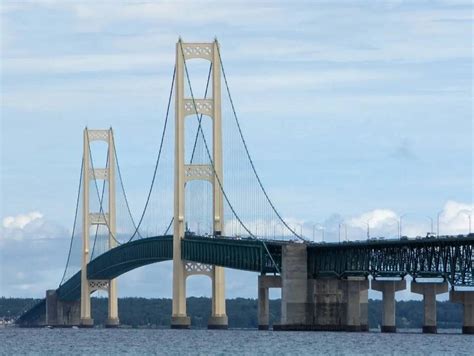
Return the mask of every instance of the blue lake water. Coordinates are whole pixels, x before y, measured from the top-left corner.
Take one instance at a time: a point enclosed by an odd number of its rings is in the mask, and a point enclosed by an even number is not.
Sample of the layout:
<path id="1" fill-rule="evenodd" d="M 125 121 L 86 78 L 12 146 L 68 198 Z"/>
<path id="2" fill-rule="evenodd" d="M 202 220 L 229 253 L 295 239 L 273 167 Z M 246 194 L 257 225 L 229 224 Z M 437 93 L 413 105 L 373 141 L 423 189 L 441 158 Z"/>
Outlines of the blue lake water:
<path id="1" fill-rule="evenodd" d="M 198 330 L 138 329 L 34 329 L 6 328 L 0 330 L 0 355 L 28 354 L 35 355 L 109 355 L 122 354 L 145 355 L 159 354 L 174 355 L 224 355 L 228 354 L 257 355 L 352 355 L 360 354 L 381 355 L 474 355 L 474 336 L 445 332 L 435 335 L 425 335 L 418 332 L 400 332 L 396 334 L 382 334 L 377 332 L 361 333 L 321 332 L 282 332 L 247 330 L 232 330 L 222 331 Z"/>

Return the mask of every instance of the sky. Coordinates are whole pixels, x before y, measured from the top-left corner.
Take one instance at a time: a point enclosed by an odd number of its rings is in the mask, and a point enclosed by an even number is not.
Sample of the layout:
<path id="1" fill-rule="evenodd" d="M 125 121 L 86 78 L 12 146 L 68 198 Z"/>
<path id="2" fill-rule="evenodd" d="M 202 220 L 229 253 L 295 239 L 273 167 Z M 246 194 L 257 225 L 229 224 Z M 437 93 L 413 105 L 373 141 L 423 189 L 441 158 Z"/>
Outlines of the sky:
<path id="1" fill-rule="evenodd" d="M 76 192 L 82 154 L 82 129 L 113 127 L 133 214 L 140 214 L 154 167 L 175 57 L 175 43 L 180 35 L 185 42 L 210 42 L 217 36 L 232 93 L 245 137 L 264 185 L 284 218 L 312 239 L 312 226 L 325 226 L 327 240 L 336 241 L 341 221 L 349 227 L 349 240 L 364 237 L 368 221 L 373 235 L 391 234 L 399 217 L 404 215 L 404 234 L 411 236 L 423 235 L 439 222 L 440 234 L 459 234 L 468 232 L 468 216 L 473 210 L 473 113 L 472 42 L 473 10 L 471 1 L 293 1 L 226 1 L 17 1 L 3 0 L 0 5 L 1 35 L 1 103 L 0 296 L 39 297 L 58 284 L 64 268 L 74 213 Z M 144 267 L 119 277 L 119 296 L 171 297 L 171 262 Z M 227 270 L 227 297 L 256 297 L 257 274 Z M 188 280 L 188 295 L 210 295 L 210 280 L 199 275 Z M 323 231 L 318 228 L 314 237 L 320 239 Z M 402 298 L 412 298 L 411 293 L 402 293 Z"/>

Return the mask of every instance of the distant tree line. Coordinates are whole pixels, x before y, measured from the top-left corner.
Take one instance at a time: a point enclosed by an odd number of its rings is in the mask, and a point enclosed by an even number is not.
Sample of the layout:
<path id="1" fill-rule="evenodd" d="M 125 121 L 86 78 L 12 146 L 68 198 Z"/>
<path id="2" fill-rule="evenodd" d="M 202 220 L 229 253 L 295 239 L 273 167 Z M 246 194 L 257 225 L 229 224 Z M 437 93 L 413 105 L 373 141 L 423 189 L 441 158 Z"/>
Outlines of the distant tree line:
<path id="1" fill-rule="evenodd" d="M 133 327 L 170 327 L 171 299 L 121 298 L 119 302 L 119 315 L 121 324 Z M 257 300 L 253 299 L 238 298 L 226 300 L 226 305 L 230 328 L 257 328 L 258 324 L 257 313 Z M 423 317 L 423 305 L 421 301 L 398 301 L 396 308 L 396 323 L 398 328 L 421 328 Z M 198 328 L 206 328 L 211 311 L 211 299 L 202 297 L 189 297 L 187 301 L 187 309 L 192 321 L 192 326 Z M 462 305 L 446 302 L 437 302 L 437 316 L 439 328 L 462 328 Z M 2 298 L 0 300 L 0 318 L 7 319 L 15 318 L 39 300 L 24 298 Z M 107 298 L 92 298 L 92 313 L 96 325 L 104 324 L 107 317 Z M 369 328 L 376 328 L 381 324 L 382 312 L 382 302 L 378 300 L 369 300 Z M 270 320 L 271 324 L 280 320 L 280 300 L 270 300 Z"/>

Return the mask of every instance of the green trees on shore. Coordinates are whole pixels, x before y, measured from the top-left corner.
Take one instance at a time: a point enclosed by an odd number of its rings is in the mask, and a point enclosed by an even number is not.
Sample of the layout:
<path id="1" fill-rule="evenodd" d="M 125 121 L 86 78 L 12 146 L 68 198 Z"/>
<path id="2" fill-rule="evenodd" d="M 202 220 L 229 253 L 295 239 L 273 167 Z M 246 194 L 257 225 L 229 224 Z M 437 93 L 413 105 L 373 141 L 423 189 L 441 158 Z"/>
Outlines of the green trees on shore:
<path id="1" fill-rule="evenodd" d="M 119 313 L 121 324 L 133 327 L 169 327 L 171 311 L 171 299 L 121 298 L 119 302 Z M 255 299 L 238 298 L 227 300 L 227 312 L 229 320 L 229 328 L 257 328 L 257 303 Z M 397 305 L 396 323 L 398 328 L 421 328 L 423 315 L 423 306 L 421 301 L 399 301 Z M 192 319 L 192 326 L 198 328 L 205 328 L 211 311 L 211 302 L 209 298 L 199 297 L 190 297 L 187 302 L 188 312 Z M 438 302 L 438 311 L 437 315 L 439 328 L 460 328 L 462 323 L 462 309 L 461 305 L 445 302 Z M 35 303 L 35 299 L 27 298 L 2 298 L 0 300 L 0 319 L 10 319 L 16 317 Z M 107 298 L 92 298 L 93 317 L 96 325 L 104 324 L 107 316 Z M 369 328 L 377 328 L 381 321 L 381 312 L 382 304 L 380 300 L 369 300 Z M 280 300 L 270 300 L 270 323 L 277 322 L 280 318 Z"/>

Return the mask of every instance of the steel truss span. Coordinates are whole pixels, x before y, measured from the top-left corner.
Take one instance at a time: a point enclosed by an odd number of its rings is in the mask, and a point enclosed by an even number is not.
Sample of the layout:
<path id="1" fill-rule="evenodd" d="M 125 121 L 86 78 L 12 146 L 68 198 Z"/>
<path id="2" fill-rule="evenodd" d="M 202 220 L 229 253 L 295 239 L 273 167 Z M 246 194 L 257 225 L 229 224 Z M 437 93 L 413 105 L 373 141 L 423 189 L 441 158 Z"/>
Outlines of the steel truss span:
<path id="1" fill-rule="evenodd" d="M 403 277 L 408 274 L 415 278 L 429 278 L 440 277 L 448 280 L 451 285 L 455 287 L 461 286 L 474 287 L 474 263 L 473 256 L 474 234 L 465 236 L 399 240 L 385 240 L 342 243 L 344 244 L 324 244 L 312 245 L 308 247 L 308 272 L 314 278 L 329 276 L 344 277 L 358 275 L 371 275 L 375 277 Z"/>

